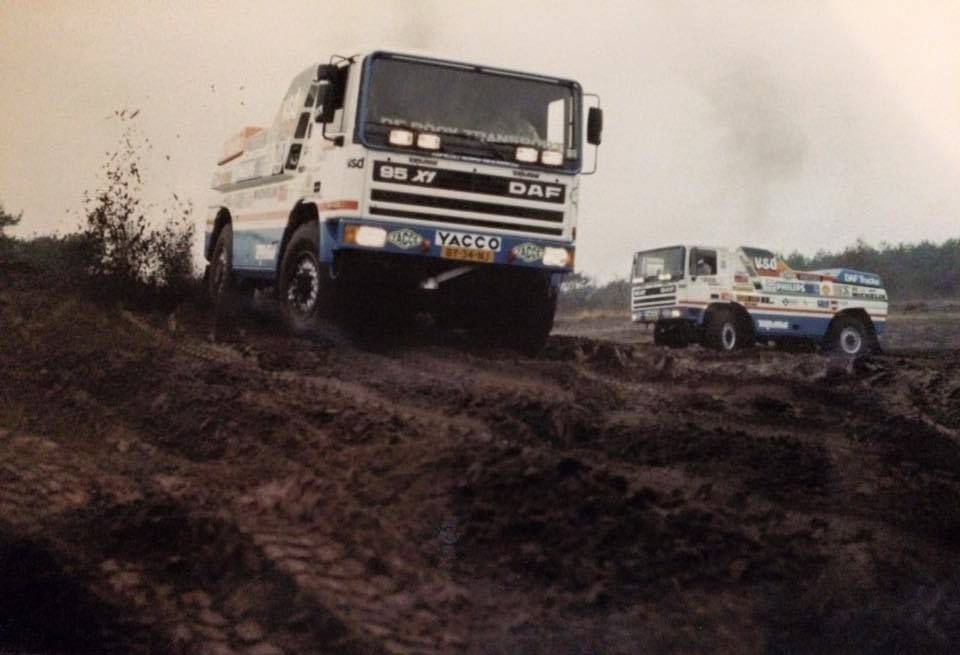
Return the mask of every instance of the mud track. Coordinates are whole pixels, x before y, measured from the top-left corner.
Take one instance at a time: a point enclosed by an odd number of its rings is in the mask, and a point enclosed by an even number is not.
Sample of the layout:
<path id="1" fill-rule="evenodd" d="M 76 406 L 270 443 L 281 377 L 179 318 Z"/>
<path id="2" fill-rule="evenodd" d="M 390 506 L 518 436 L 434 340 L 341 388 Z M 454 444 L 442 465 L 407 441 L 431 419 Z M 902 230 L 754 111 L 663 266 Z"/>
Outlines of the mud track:
<path id="1" fill-rule="evenodd" d="M 0 299 L 0 584 L 9 592 L 0 603 L 0 651 L 158 653 L 337 653 L 950 652 L 960 636 L 960 357 L 956 351 L 890 355 L 850 361 L 762 350 L 725 356 L 694 349 L 670 353 L 646 344 L 555 334 L 539 359 L 470 347 L 456 338 L 423 331 L 402 343 L 365 350 L 333 335 L 300 340 L 286 335 L 269 315 L 246 315 L 215 325 L 207 312 L 186 307 L 169 316 L 104 308 L 64 293 L 38 293 L 35 276 L 21 272 L 9 275 Z"/>

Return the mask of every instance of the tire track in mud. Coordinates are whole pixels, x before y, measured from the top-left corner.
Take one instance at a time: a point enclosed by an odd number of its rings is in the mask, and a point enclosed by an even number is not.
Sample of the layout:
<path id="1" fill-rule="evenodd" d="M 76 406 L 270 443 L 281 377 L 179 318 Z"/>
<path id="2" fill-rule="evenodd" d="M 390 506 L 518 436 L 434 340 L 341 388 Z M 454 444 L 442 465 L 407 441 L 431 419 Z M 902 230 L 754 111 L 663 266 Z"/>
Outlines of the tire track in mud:
<path id="1" fill-rule="evenodd" d="M 923 364 L 888 356 L 858 363 L 761 351 L 724 356 L 698 351 L 681 354 L 555 335 L 539 360 L 430 339 L 372 353 L 340 342 L 279 337 L 271 324 L 239 323 L 226 344 L 206 342 L 206 324 L 188 318 L 174 334 L 155 327 L 163 318 L 130 314 L 109 329 L 146 335 L 150 348 L 127 341 L 101 363 L 113 385 L 85 390 L 77 431 L 95 426 L 88 415 L 103 415 L 91 439 L 72 446 L 55 420 L 48 440 L 0 434 L 0 511 L 88 590 L 148 636 L 144 642 L 116 631 L 131 652 L 293 653 L 298 652 L 573 652 L 586 641 L 604 652 L 820 650 L 856 633 L 869 611 L 936 652 L 960 618 L 951 619 L 951 531 L 960 525 L 955 444 L 922 417 L 953 430 L 951 400 L 960 383 L 947 367 L 926 375 Z M 45 373 L 65 398 L 82 389 L 82 373 L 60 376 Z M 891 608 L 902 598 L 914 603 L 912 618 L 897 623 Z M 820 642 L 803 641 L 810 625 L 827 626 Z M 873 600 L 860 610 L 851 588 Z M 945 579 L 922 592 L 917 583 Z M 80 372 L 92 363 L 77 357 Z"/>

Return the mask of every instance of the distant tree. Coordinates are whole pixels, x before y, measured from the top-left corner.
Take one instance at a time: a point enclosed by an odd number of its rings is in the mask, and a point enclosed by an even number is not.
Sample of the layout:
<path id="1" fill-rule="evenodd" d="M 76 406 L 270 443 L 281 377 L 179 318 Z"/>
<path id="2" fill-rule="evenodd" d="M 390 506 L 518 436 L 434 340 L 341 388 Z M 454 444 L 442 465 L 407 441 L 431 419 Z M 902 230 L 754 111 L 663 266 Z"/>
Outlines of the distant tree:
<path id="1" fill-rule="evenodd" d="M 2 203 L 0 203 L 0 238 L 4 237 L 4 229 L 8 227 L 16 226 L 20 221 L 22 217 L 22 213 L 15 216 L 6 212 L 3 207 Z"/>
<path id="2" fill-rule="evenodd" d="M 810 258 L 795 251 L 786 258 L 789 265 L 798 270 L 811 270 L 837 268 L 849 268 L 875 273 L 881 276 L 891 297 L 897 300 L 960 296 L 960 239 L 950 239 L 940 244 L 925 241 L 914 244 L 897 244 L 881 243 L 877 249 L 861 240 L 837 253 L 820 251 Z"/>

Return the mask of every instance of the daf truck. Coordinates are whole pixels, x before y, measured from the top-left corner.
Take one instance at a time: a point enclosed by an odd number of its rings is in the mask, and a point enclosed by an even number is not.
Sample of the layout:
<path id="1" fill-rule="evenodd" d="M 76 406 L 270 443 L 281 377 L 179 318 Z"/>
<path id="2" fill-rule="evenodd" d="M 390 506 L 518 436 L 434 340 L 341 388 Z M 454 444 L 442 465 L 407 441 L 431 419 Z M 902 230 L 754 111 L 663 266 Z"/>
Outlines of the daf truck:
<path id="1" fill-rule="evenodd" d="M 357 330 L 399 328 L 417 314 L 430 313 L 438 325 L 472 330 L 532 354 L 542 347 L 552 326 L 560 282 L 574 267 L 580 178 L 601 140 L 602 116 L 598 97 L 585 95 L 575 80 L 401 52 L 372 51 L 310 66 L 292 80 L 271 126 L 244 128 L 227 142 L 212 179 L 214 198 L 207 213 L 204 233 L 208 291 L 218 302 L 228 295 L 272 289 L 289 326 L 297 332 L 310 331 L 323 317 L 340 318 Z"/>

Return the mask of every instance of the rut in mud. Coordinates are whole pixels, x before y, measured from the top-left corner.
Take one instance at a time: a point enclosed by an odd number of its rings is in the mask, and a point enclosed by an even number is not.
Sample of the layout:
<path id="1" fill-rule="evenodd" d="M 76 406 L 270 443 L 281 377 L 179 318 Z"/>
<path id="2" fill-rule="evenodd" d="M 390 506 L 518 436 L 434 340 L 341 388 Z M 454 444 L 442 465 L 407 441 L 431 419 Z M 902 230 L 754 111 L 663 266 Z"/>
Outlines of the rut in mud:
<path id="1" fill-rule="evenodd" d="M 92 642 L 110 652 L 205 653 L 413 652 L 547 653 L 891 651 L 947 652 L 960 634 L 960 372 L 957 352 L 904 353 L 851 361 L 762 350 L 727 355 L 556 334 L 538 359 L 469 345 L 428 330 L 373 351 L 338 338 L 289 338 L 269 315 L 242 315 L 215 330 L 207 313 L 184 307 L 174 316 L 122 312 L 59 293 L 38 293 L 30 272 L 15 274 L 0 295 L 0 317 L 7 333 L 0 344 L 0 569 L 4 585 L 24 585 L 10 561 L 45 570 L 25 612 L 0 632 L 0 647 L 81 652 Z M 66 597 L 80 618 L 60 617 L 47 609 Z M 36 641 L 38 616 L 49 622 L 51 642 Z M 83 636 L 68 632 L 73 619 L 95 627 Z"/>

